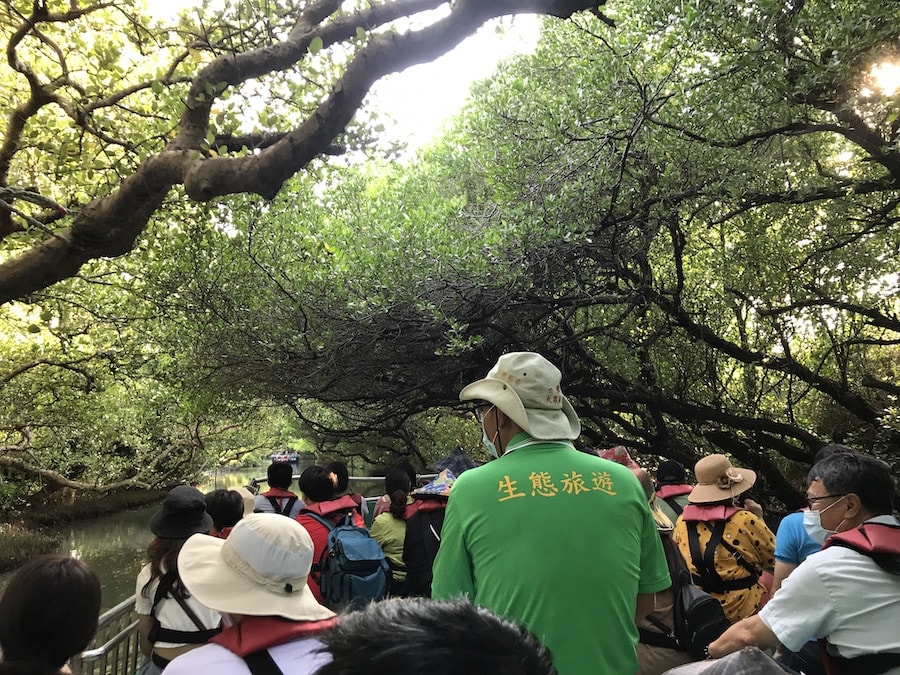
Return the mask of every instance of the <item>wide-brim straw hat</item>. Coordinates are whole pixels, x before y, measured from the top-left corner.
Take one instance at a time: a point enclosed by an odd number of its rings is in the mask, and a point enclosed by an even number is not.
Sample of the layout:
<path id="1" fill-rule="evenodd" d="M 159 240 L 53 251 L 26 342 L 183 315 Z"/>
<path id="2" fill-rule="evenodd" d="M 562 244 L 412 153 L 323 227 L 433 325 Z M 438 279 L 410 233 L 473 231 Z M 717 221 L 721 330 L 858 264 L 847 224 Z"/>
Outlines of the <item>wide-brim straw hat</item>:
<path id="1" fill-rule="evenodd" d="M 534 438 L 541 440 L 576 440 L 581 433 L 581 424 L 572 406 L 560 389 L 561 372 L 543 356 L 532 352 L 513 352 L 501 356 L 485 378 L 471 383 L 462 389 L 459 396 L 460 400 L 482 400 L 494 405 Z"/>
<path id="2" fill-rule="evenodd" d="M 204 535 L 196 535 L 187 540 L 178 556 L 179 575 L 186 588 L 201 604 L 223 613 L 257 616 L 280 616 L 288 619 L 315 621 L 332 617 L 335 613 L 318 603 L 307 584 L 307 579 L 313 560 L 314 546 L 309 534 L 298 521 L 275 514 L 253 514 L 240 519 L 226 540 Z"/>
<path id="3" fill-rule="evenodd" d="M 694 471 L 697 483 L 689 495 L 689 502 L 696 504 L 713 503 L 734 497 L 752 488 L 758 476 L 754 470 L 734 467 L 731 462 L 725 455 L 715 454 L 702 458 L 695 464 Z"/>

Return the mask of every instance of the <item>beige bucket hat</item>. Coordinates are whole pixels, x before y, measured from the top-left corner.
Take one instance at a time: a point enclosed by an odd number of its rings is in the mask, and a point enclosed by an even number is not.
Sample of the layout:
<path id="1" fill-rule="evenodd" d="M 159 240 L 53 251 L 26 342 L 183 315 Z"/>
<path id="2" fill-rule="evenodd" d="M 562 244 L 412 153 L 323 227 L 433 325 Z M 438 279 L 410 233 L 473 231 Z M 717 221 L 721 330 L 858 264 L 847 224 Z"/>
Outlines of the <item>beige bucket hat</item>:
<path id="1" fill-rule="evenodd" d="M 561 372 L 542 355 L 531 352 L 513 352 L 501 356 L 485 378 L 471 383 L 462 389 L 459 396 L 460 400 L 484 400 L 494 405 L 534 438 L 544 440 L 577 439 L 581 430 L 581 424 L 572 406 L 560 390 Z"/>
<path id="2" fill-rule="evenodd" d="M 318 621 L 332 617 L 334 613 L 317 602 L 307 584 L 307 578 L 312 564 L 314 548 L 309 534 L 298 521 L 275 514 L 251 514 L 238 521 L 227 540 L 205 535 L 194 535 L 186 541 L 178 557 L 179 576 L 188 590 L 202 604 L 219 612 L 256 616 L 278 616 L 296 620 Z"/>

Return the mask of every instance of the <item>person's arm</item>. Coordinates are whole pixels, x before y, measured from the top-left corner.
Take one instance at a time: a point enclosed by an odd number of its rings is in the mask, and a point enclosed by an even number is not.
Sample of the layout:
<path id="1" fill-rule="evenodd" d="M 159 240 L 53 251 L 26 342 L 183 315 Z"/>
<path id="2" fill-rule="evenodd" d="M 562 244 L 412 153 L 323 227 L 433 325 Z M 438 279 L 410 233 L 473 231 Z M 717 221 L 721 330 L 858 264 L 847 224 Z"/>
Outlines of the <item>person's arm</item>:
<path id="1" fill-rule="evenodd" d="M 138 618 L 139 646 L 141 653 L 145 656 L 150 656 L 153 648 L 154 643 L 149 640 L 149 633 L 152 626 L 152 616 L 140 614 Z"/>
<path id="2" fill-rule="evenodd" d="M 775 594 L 781 586 L 783 582 L 797 566 L 796 564 L 780 561 L 776 559 L 773 574 L 773 580 L 771 590 L 771 596 Z"/>
<path id="3" fill-rule="evenodd" d="M 708 653 L 711 658 L 720 658 L 741 649 L 746 646 L 755 646 L 763 650 L 776 647 L 779 643 L 778 639 L 772 631 L 762 620 L 758 615 L 753 615 L 734 624 L 717 639 L 709 645 Z"/>
<path id="4" fill-rule="evenodd" d="M 651 593 L 643 593 L 637 595 L 636 614 L 635 618 L 636 624 L 640 624 L 648 615 L 654 611 L 655 607 L 655 594 Z"/>

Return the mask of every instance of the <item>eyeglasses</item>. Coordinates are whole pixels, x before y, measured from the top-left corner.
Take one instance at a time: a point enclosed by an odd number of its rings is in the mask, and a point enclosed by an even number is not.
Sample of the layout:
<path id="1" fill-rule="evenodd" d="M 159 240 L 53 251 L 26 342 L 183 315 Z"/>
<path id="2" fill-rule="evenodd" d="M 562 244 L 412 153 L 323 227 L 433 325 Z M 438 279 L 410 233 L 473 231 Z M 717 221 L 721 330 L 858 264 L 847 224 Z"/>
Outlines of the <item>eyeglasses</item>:
<path id="1" fill-rule="evenodd" d="M 816 497 L 807 497 L 806 499 L 809 509 L 813 507 L 815 503 L 821 500 L 831 498 L 836 498 L 845 496 L 849 493 L 840 493 L 836 494 L 825 495 Z"/>
<path id="2" fill-rule="evenodd" d="M 486 415 L 494 406 L 487 404 L 483 404 L 475 407 L 474 412 L 476 418 L 479 423 L 482 423 Z"/>

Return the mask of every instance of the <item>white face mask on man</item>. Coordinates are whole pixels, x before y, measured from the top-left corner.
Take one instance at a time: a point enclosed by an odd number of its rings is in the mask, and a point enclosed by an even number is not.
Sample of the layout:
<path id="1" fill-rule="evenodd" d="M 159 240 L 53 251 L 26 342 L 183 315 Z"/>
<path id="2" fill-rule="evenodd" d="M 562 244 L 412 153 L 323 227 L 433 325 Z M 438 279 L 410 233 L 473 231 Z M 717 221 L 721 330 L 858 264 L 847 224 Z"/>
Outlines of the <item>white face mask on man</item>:
<path id="1" fill-rule="evenodd" d="M 803 522 L 804 528 L 807 534 L 812 540 L 821 545 L 824 543 L 828 536 L 836 533 L 836 530 L 828 530 L 823 527 L 821 523 L 821 513 L 823 513 L 837 504 L 845 498 L 843 495 L 841 498 L 820 511 L 809 509 L 803 513 Z"/>

